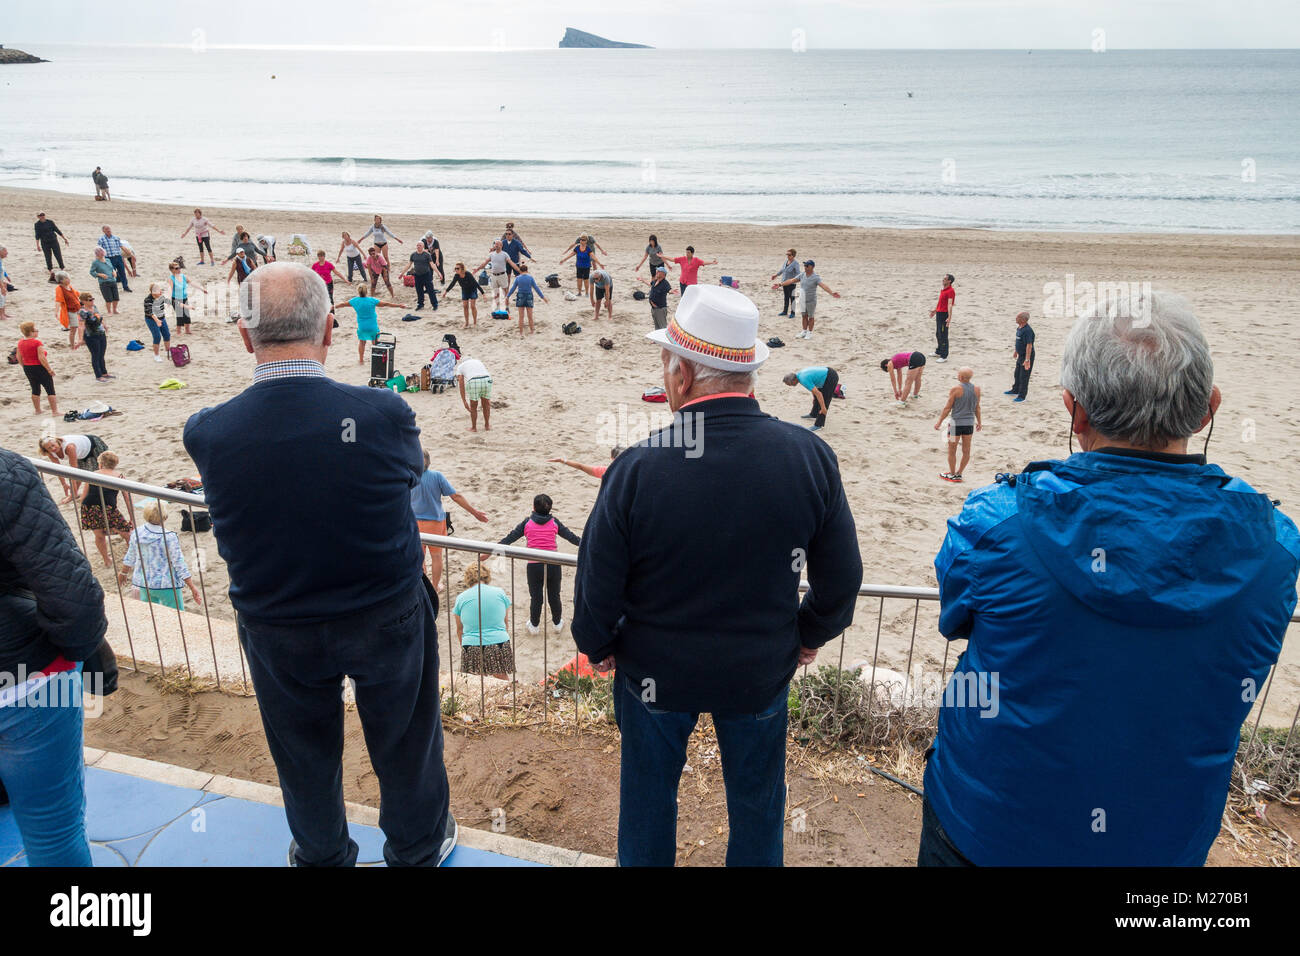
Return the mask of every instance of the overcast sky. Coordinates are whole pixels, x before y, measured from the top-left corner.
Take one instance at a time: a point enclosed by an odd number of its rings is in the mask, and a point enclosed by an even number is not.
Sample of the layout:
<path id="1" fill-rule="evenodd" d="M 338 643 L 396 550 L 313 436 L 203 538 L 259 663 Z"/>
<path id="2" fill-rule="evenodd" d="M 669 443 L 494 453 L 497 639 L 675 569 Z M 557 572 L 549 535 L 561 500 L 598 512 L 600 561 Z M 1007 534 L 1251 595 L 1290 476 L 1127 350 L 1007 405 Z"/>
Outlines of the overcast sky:
<path id="1" fill-rule="evenodd" d="M 210 45 L 307 45 L 454 48 L 555 48 L 567 25 L 615 39 L 669 48 L 789 48 L 795 30 L 800 30 L 808 48 L 903 48 L 1088 49 L 1096 29 L 1104 30 L 1107 49 L 1255 47 L 1300 48 L 1300 0 L 841 0 L 607 0 L 603 2 L 547 0 L 204 0 L 0 0 L 0 40 L 11 46 L 64 42 L 191 44 L 197 29 Z"/>

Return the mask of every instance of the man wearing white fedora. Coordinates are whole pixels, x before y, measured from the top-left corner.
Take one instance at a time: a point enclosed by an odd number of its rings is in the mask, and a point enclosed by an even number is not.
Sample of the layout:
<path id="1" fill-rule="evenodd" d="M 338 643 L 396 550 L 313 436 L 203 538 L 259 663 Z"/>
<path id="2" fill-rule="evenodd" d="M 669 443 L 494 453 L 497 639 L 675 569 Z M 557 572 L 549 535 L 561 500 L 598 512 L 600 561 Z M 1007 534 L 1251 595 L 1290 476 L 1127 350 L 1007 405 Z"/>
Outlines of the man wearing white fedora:
<path id="1" fill-rule="evenodd" d="M 729 814 L 727 865 L 781 865 L 783 858 L 784 778 L 788 685 L 795 671 L 851 623 L 862 571 L 856 533 L 833 451 L 817 435 L 763 413 L 752 395 L 755 374 L 769 354 L 758 338 L 758 309 L 742 293 L 721 286 L 691 286 L 667 326 L 646 336 L 659 347 L 673 423 L 617 456 L 606 472 L 579 551 L 572 632 L 577 646 L 605 671 L 615 667 L 614 708 L 622 740 L 618 858 L 621 865 L 672 865 L 675 861 L 677 792 L 689 737 L 701 712 L 712 713 L 720 750 Z M 801 601 L 798 588 L 804 571 L 810 587 Z"/>

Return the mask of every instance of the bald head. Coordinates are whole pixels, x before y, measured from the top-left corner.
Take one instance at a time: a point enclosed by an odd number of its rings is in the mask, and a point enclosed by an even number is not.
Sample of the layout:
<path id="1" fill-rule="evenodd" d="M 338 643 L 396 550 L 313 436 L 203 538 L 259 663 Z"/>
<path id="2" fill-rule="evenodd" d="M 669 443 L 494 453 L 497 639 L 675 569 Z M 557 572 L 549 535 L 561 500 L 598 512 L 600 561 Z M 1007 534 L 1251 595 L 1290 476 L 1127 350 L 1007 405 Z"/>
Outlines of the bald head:
<path id="1" fill-rule="evenodd" d="M 299 264 L 273 262 L 253 271 L 240 289 L 240 311 L 245 317 L 241 323 L 254 350 L 272 347 L 301 345 L 318 346 L 323 342 L 331 310 L 327 291 L 323 281 L 315 272 Z"/>
<path id="2" fill-rule="evenodd" d="M 973 377 L 973 369 L 969 367 L 964 367 L 959 369 L 957 375 L 959 381 L 964 382 L 969 382 Z"/>

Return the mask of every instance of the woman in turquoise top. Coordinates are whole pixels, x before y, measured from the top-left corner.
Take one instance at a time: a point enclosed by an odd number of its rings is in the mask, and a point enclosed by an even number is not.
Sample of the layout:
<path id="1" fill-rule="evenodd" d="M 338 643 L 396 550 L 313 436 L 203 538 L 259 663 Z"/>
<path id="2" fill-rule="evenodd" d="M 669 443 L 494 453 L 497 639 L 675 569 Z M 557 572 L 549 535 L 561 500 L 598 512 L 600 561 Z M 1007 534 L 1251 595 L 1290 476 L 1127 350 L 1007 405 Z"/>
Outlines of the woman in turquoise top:
<path id="1" fill-rule="evenodd" d="M 511 603 L 503 589 L 490 585 L 491 573 L 487 565 L 477 561 L 466 567 L 463 578 L 465 588 L 457 598 L 453 610 L 462 647 L 461 672 L 468 674 L 484 674 L 506 681 L 514 670 L 513 652 L 506 624 L 507 611 Z"/>
<path id="2" fill-rule="evenodd" d="M 334 310 L 349 307 L 353 309 L 357 318 L 357 329 L 359 364 L 365 364 L 367 347 L 376 340 L 379 333 L 377 309 L 381 307 L 403 308 L 400 303 L 384 301 L 366 294 L 365 286 L 357 286 L 357 295 L 346 302 L 335 305 Z"/>

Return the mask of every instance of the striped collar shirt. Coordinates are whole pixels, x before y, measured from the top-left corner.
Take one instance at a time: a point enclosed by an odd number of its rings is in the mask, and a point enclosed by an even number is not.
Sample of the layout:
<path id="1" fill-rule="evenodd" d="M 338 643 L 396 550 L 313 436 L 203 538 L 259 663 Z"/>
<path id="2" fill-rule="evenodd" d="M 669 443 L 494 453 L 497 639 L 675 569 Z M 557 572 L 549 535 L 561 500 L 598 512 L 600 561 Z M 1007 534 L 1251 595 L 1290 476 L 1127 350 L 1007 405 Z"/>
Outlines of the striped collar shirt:
<path id="1" fill-rule="evenodd" d="M 313 360 L 301 359 L 292 359 L 258 364 L 255 368 L 253 378 L 254 384 L 273 379 L 296 377 L 328 377 L 322 364 Z"/>

